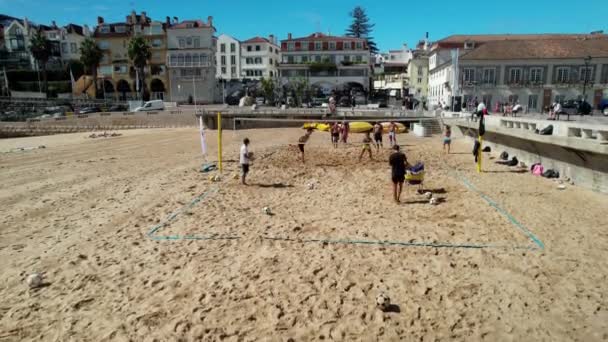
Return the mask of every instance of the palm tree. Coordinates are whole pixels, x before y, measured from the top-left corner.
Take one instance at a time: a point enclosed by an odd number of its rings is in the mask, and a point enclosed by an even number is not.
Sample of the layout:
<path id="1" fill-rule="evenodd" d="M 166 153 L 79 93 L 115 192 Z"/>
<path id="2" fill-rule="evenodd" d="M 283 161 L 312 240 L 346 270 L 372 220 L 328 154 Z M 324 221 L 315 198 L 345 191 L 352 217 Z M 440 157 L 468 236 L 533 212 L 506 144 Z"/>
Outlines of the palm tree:
<path id="1" fill-rule="evenodd" d="M 131 61 L 138 72 L 139 77 L 138 81 L 140 85 L 139 87 L 141 92 L 141 99 L 144 99 L 144 92 L 145 78 L 144 69 L 148 61 L 151 57 L 150 47 L 147 42 L 143 37 L 134 37 L 129 41 L 128 50 L 128 56 Z"/>
<path id="2" fill-rule="evenodd" d="M 46 66 L 51 56 L 51 52 L 52 48 L 51 43 L 46 37 L 43 32 L 39 30 L 34 35 L 31 39 L 30 44 L 30 51 L 32 55 L 37 62 L 39 71 L 42 71 L 43 77 L 43 87 L 45 94 L 48 88 L 48 83 Z"/>
<path id="3" fill-rule="evenodd" d="M 86 38 L 82 43 L 80 49 L 81 55 L 80 60 L 87 70 L 93 77 L 95 89 L 95 93 L 97 94 L 97 70 L 100 63 L 103 57 L 103 52 L 98 46 L 94 40 L 90 38 Z"/>

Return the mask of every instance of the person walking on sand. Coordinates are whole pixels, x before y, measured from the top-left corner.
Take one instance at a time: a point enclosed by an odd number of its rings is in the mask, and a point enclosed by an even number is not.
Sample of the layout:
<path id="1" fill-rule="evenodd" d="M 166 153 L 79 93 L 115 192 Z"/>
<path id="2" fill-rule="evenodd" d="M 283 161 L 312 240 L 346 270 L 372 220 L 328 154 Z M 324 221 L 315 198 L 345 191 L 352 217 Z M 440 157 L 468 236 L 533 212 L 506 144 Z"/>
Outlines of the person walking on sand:
<path id="1" fill-rule="evenodd" d="M 369 154 L 370 160 L 373 160 L 371 144 L 372 140 L 370 136 L 370 132 L 366 132 L 362 142 L 363 142 L 363 145 L 362 150 L 359 156 L 359 162 L 361 161 L 363 156 L 366 152 Z"/>
<path id="2" fill-rule="evenodd" d="M 312 128 L 308 128 L 305 134 L 299 138 L 298 145 L 298 147 L 301 153 L 301 159 L 302 163 L 305 163 L 305 146 L 307 143 L 313 131 L 313 129 Z"/>
<path id="3" fill-rule="evenodd" d="M 391 147 L 397 145 L 397 144 L 396 138 L 397 126 L 395 122 L 391 121 L 389 125 L 389 130 L 388 134 L 389 138 L 389 142 Z"/>
<path id="4" fill-rule="evenodd" d="M 407 159 L 405 154 L 401 152 L 399 145 L 394 145 L 393 148 L 394 151 L 389 158 L 389 164 L 392 170 L 391 175 L 392 175 L 393 193 L 394 200 L 396 203 L 400 203 L 400 197 L 402 192 L 403 186 L 405 179 L 406 169 L 408 165 Z"/>
<path id="5" fill-rule="evenodd" d="M 249 147 L 250 141 L 247 137 L 243 140 L 243 144 L 240 149 L 240 161 L 242 173 L 241 176 L 241 183 L 244 185 L 248 185 L 246 181 L 246 177 L 249 172 L 250 161 L 254 153 L 250 152 L 249 151 Z"/>
<path id="6" fill-rule="evenodd" d="M 382 139 L 383 129 L 382 125 L 378 122 L 376 122 L 373 129 L 375 146 L 376 146 L 377 152 L 379 152 L 380 148 L 383 147 Z"/>
<path id="7" fill-rule="evenodd" d="M 444 132 L 443 147 L 444 153 L 446 149 L 447 146 L 447 154 L 450 154 L 451 142 L 451 127 L 446 125 L 445 128 Z"/>
<path id="8" fill-rule="evenodd" d="M 342 142 L 346 144 L 347 142 L 348 144 L 348 139 L 350 128 L 349 123 L 346 121 L 344 121 L 341 126 L 341 132 Z"/>
<path id="9" fill-rule="evenodd" d="M 341 129 L 339 124 L 336 122 L 335 121 L 332 125 L 330 130 L 331 134 L 332 143 L 334 148 L 338 148 L 339 139 L 340 137 L 340 133 Z"/>

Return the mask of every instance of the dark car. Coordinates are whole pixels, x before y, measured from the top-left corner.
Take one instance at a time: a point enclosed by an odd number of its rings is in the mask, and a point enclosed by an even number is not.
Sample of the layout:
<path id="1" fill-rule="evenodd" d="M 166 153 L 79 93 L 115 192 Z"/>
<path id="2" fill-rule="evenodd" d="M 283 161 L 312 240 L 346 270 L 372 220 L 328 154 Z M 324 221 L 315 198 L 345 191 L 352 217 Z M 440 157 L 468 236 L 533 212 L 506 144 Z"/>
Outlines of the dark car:
<path id="1" fill-rule="evenodd" d="M 585 101 L 579 100 L 568 100 L 562 104 L 562 111 L 564 114 L 577 115 L 589 115 L 592 111 L 592 106 Z"/>
<path id="2" fill-rule="evenodd" d="M 94 106 L 92 107 L 85 107 L 81 108 L 78 112 L 78 114 L 89 114 L 101 112 L 101 109 L 98 107 Z"/>
<path id="3" fill-rule="evenodd" d="M 241 98 L 245 96 L 245 91 L 243 90 L 236 90 L 227 95 L 225 99 L 226 104 L 233 106 L 238 106 Z"/>
<path id="4" fill-rule="evenodd" d="M 604 116 L 608 116 L 608 99 L 604 99 L 600 101 L 598 108 Z"/>
<path id="5" fill-rule="evenodd" d="M 118 104 L 110 107 L 108 109 L 109 112 L 124 112 L 128 110 L 128 107 L 125 105 Z"/>

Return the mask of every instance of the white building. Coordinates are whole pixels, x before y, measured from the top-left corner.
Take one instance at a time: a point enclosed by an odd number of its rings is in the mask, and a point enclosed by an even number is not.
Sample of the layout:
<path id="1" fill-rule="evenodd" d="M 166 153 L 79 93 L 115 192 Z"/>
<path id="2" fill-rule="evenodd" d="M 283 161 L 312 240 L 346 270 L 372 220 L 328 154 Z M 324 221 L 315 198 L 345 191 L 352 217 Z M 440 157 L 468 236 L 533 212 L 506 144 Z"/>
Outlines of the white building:
<path id="1" fill-rule="evenodd" d="M 87 25 L 81 26 L 73 24 L 68 24 L 60 29 L 59 33 L 60 37 L 61 58 L 64 63 L 73 60 L 79 60 L 81 55 L 80 50 L 81 44 L 86 38 L 91 36 L 91 33 Z"/>
<path id="2" fill-rule="evenodd" d="M 245 79 L 253 79 L 258 80 L 262 78 L 267 78 L 274 79 L 278 77 L 278 68 L 281 58 L 280 47 L 278 46 L 274 35 L 270 35 L 269 38 L 257 37 L 252 38 L 245 41 L 241 42 L 241 77 Z"/>
<path id="3" fill-rule="evenodd" d="M 206 23 L 200 20 L 188 20 L 172 24 L 167 30 L 167 65 L 169 69 L 169 81 L 171 89 L 171 101 L 178 102 L 190 102 L 190 98 L 198 103 L 213 103 L 216 95 L 215 65 L 213 61 L 216 53 L 213 38 L 215 31 L 211 16 Z"/>
<path id="4" fill-rule="evenodd" d="M 216 78 L 224 80 L 237 80 L 241 78 L 241 43 L 237 39 L 225 34 L 223 34 L 217 37 L 216 66 Z"/>
<path id="5" fill-rule="evenodd" d="M 453 95 L 455 107 L 477 97 L 480 102 L 483 98 L 506 102 L 517 98 L 507 93 L 512 92 L 510 84 L 514 84 L 516 88 L 521 88 L 520 82 L 514 83 L 507 80 L 506 69 L 510 63 L 523 63 L 527 68 L 520 68 L 521 72 L 534 64 L 543 64 L 547 69 L 554 69 L 553 60 L 560 58 L 551 54 L 562 52 L 558 46 L 555 51 L 538 50 L 536 44 L 547 47 L 547 42 L 561 41 L 565 44 L 578 44 L 573 42 L 584 42 L 590 38 L 603 39 L 607 35 L 565 34 L 533 34 L 513 35 L 453 35 L 436 42 L 432 45 L 429 57 L 429 75 L 428 96 L 430 107 L 439 105 L 452 107 Z M 514 61 L 509 61 L 510 58 L 502 58 L 502 66 L 494 65 L 494 71 L 481 71 L 477 74 L 467 69 L 465 76 L 463 66 L 471 63 L 471 58 L 476 58 L 476 63 L 480 65 L 489 62 L 482 62 L 487 56 L 492 55 L 491 59 L 501 59 L 493 54 L 502 53 L 506 56 L 517 52 L 522 54 L 520 59 L 514 57 Z M 551 97 L 555 98 L 551 91 L 542 94 L 543 101 L 528 100 L 536 107 L 546 106 Z M 533 48 L 539 56 L 527 55 L 521 51 L 511 51 L 524 45 L 526 49 Z M 492 94 L 479 90 L 483 87 L 491 87 L 500 86 L 502 90 L 495 89 Z M 553 80 L 549 77 L 547 83 L 538 89 L 554 88 Z M 495 81 L 491 82 L 482 81 L 486 77 Z M 492 48 L 498 49 L 491 54 L 487 51 Z M 581 48 L 576 46 L 567 48 L 576 50 Z M 524 76 L 520 73 L 519 77 L 523 80 Z M 503 47 L 496 44 L 508 44 Z M 542 77 L 549 76 L 548 71 Z"/>

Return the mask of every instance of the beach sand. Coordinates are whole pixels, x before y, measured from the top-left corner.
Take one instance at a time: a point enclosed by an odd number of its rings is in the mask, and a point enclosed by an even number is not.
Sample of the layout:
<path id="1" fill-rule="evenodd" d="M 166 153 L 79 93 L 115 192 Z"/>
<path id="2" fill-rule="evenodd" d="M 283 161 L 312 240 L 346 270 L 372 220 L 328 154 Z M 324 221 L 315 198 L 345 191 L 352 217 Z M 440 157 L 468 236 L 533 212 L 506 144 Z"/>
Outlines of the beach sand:
<path id="1" fill-rule="evenodd" d="M 362 135 L 352 135 L 353 144 L 332 149 L 328 133 L 314 133 L 306 148 L 308 163 L 301 165 L 295 145 L 302 129 L 268 129 L 224 132 L 224 171 L 221 183 L 198 171 L 203 161 L 197 129 L 161 129 L 124 131 L 121 137 L 90 139 L 84 134 L 0 140 L 0 151 L 43 145 L 47 148 L 0 154 L 0 341 L 427 341 L 504 341 L 599 341 L 608 339 L 608 197 L 573 185 L 560 192 L 554 182 L 494 164 L 489 158 L 501 151 L 485 155 L 485 174 L 476 174 L 470 142 L 455 138 L 450 156 L 441 153 L 441 137 L 419 139 L 409 134 L 398 136 L 410 162 L 424 161 L 427 169 L 425 187 L 442 201 L 434 207 L 410 185 L 405 187 L 400 206 L 392 201 L 387 147 L 372 161 L 357 162 Z M 248 136 L 255 156 L 247 188 L 237 181 L 239 141 Z M 28 273 L 45 272 L 46 286 L 30 291 L 25 282 Z M 384 291 L 396 305 L 386 314 L 375 307 L 375 297 Z M 216 161 L 216 131 L 208 131 L 209 161 Z M 272 215 L 263 214 L 262 207 L 270 207 Z M 177 213 L 172 221 L 162 225 L 172 213 Z M 161 223 L 152 236 L 147 233 Z"/>

